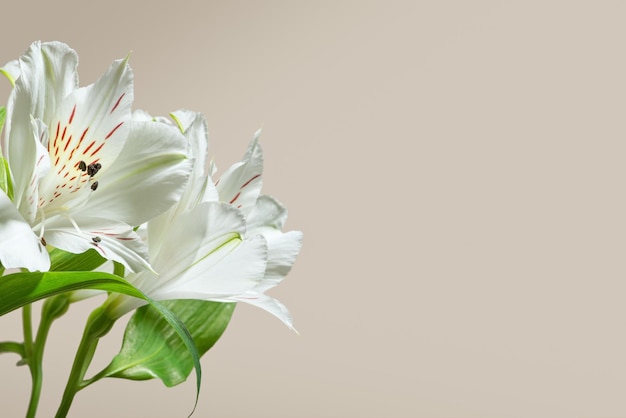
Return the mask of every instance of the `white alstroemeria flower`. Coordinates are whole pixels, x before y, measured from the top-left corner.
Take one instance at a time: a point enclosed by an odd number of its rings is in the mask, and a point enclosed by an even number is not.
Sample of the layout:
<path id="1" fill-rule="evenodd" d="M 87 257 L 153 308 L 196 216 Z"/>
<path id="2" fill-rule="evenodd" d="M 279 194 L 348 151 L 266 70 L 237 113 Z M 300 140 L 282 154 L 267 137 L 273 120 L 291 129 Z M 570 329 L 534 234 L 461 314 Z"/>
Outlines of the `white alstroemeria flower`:
<path id="1" fill-rule="evenodd" d="M 58 42 L 43 43 L 35 42 L 20 59 L 9 63 L 1 71 L 14 85 L 7 107 L 7 117 L 1 145 L 2 154 L 8 163 L 13 184 L 12 197 L 0 191 L 0 261 L 4 267 L 15 267 L 46 271 L 50 262 L 45 246 L 49 245 L 75 253 L 94 248 L 106 258 L 120 262 L 133 271 L 149 268 L 145 245 L 132 228 L 165 211 L 179 198 L 191 168 L 191 162 L 186 159 L 187 147 L 186 141 L 179 131 L 164 124 L 131 120 L 131 106 L 133 98 L 133 76 L 126 59 L 115 61 L 108 70 L 95 84 L 78 88 L 77 54 L 66 45 Z"/>
<path id="2" fill-rule="evenodd" d="M 208 139 L 205 119 L 199 114 L 183 111 L 171 114 L 189 141 L 191 153 L 194 157 L 194 167 L 180 201 L 166 213 L 148 222 L 147 237 L 150 256 L 158 276 L 146 271 L 127 276 L 127 280 L 157 300 L 191 298 L 227 302 L 246 302 L 263 308 L 276 316 L 293 329 L 291 318 L 284 305 L 263 293 L 280 282 L 290 269 L 301 246 L 301 232 L 281 233 L 287 211 L 277 202 L 267 196 L 257 200 L 260 189 L 262 165 L 262 155 L 257 143 L 257 134 L 243 162 L 236 164 L 221 177 L 221 195 L 211 181 L 212 165 L 207 164 Z M 140 305 L 142 301 L 115 294 L 108 302 L 115 315 L 120 316 Z M 246 214 L 252 223 L 246 224 Z"/>

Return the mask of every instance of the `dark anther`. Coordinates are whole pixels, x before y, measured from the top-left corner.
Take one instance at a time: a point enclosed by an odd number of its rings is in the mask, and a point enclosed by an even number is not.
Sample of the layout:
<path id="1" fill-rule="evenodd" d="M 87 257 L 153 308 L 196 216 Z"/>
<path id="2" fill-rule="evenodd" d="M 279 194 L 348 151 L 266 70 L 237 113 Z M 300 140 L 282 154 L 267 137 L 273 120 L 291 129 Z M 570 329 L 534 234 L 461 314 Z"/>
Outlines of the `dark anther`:
<path id="1" fill-rule="evenodd" d="M 90 185 L 92 191 L 95 191 L 97 189 L 98 185 L 98 181 L 96 181 L 92 183 L 91 186 Z"/>
<path id="2" fill-rule="evenodd" d="M 79 168 L 82 172 L 83 170 L 83 172 L 87 170 L 87 166 L 85 162 L 81 160 L 79 163 L 78 169 Z"/>
<path id="3" fill-rule="evenodd" d="M 92 164 L 94 163 L 87 165 L 87 172 L 91 178 L 93 176 L 101 169 L 102 165 L 99 163 Z"/>
<path id="4" fill-rule="evenodd" d="M 44 237 L 42 235 L 41 239 L 41 243 L 43 246 L 47 246 L 47 243 Z"/>
<path id="5" fill-rule="evenodd" d="M 98 236 L 96 236 L 92 238 L 92 241 L 95 243 L 99 243 L 101 242 L 101 238 Z"/>

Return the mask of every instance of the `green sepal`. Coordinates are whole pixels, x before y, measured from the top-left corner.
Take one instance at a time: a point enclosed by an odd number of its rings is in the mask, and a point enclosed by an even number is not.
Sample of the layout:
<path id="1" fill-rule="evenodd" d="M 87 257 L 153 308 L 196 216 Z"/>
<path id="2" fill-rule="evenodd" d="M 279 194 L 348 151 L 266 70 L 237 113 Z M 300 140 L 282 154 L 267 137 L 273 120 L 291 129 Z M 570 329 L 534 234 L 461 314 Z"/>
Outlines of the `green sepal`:
<path id="1" fill-rule="evenodd" d="M 174 329 L 186 348 L 196 370 L 196 406 L 198 399 L 201 382 L 201 375 L 200 356 L 191 335 L 183 323 L 171 311 L 161 304 L 151 299 L 138 289 L 119 276 L 101 272 L 19 272 L 4 276 L 0 282 L 0 316 L 39 300 L 65 292 L 83 289 L 94 289 L 120 293 L 144 300 L 159 313 L 164 320 Z"/>
<path id="2" fill-rule="evenodd" d="M 143 380 L 158 378 L 169 388 L 185 381 L 193 367 L 192 358 L 164 320 L 151 306 L 144 306 L 136 311 L 128 323 L 125 332 L 122 348 L 109 365 L 98 375 L 136 380 Z M 230 320 L 236 304 L 205 301 L 201 300 L 173 300 L 161 302 L 183 322 L 191 334 L 201 357 L 213 346 L 224 332 Z"/>

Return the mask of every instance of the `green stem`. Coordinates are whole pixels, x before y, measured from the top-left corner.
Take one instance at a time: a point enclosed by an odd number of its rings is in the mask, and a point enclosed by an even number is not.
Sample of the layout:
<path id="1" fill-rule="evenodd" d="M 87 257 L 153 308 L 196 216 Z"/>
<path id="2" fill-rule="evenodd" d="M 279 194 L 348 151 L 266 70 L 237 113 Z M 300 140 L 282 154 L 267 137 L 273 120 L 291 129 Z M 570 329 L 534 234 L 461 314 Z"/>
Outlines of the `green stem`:
<path id="1" fill-rule="evenodd" d="M 21 343 L 7 341 L 5 342 L 0 342 L 0 353 L 14 353 L 19 355 L 23 358 L 25 355 L 24 345 Z"/>
<path id="2" fill-rule="evenodd" d="M 22 320 L 24 340 L 24 345 L 25 359 L 27 363 L 31 357 L 33 344 L 32 319 L 32 304 L 27 304 L 22 309 Z"/>
<path id="3" fill-rule="evenodd" d="M 99 307 L 90 314 L 85 327 L 64 392 L 63 398 L 55 417 L 60 418 L 66 417 L 75 396 L 77 392 L 86 386 L 84 377 L 91 362 L 100 338 L 107 334 L 112 327 L 115 321 L 108 316 L 105 308 Z"/>
<path id="4" fill-rule="evenodd" d="M 27 413 L 27 418 L 34 418 L 36 414 L 41 392 L 43 372 L 42 369 L 44 349 L 51 326 L 53 322 L 67 311 L 69 307 L 69 299 L 67 295 L 58 295 L 46 300 L 42 308 L 41 319 L 36 338 L 32 347 L 31 355 L 28 360 L 28 364 L 31 372 L 32 382 L 31 396 Z"/>

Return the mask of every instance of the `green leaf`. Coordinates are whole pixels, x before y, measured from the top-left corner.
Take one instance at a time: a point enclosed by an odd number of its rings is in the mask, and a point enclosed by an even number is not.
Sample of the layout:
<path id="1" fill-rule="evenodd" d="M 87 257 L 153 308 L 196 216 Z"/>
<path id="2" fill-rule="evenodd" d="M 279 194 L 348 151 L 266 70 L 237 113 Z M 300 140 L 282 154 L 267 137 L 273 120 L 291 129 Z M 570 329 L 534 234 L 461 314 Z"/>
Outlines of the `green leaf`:
<path id="1" fill-rule="evenodd" d="M 50 251 L 51 266 L 50 271 L 90 271 L 102 265 L 107 260 L 94 249 L 90 249 L 83 253 L 76 254 L 55 248 Z"/>
<path id="2" fill-rule="evenodd" d="M 122 278 L 111 274 L 100 272 L 18 272 L 0 278 L 0 316 L 26 305 L 47 297 L 69 291 L 84 289 L 96 289 L 120 293 L 145 300 L 154 308 L 176 333 L 186 348 L 196 370 L 196 405 L 200 391 L 201 379 L 201 369 L 199 360 L 200 356 L 191 336 L 183 323 L 168 309 L 160 303 L 153 300 Z"/>
<path id="3" fill-rule="evenodd" d="M 144 306 L 135 312 L 126 327 L 122 348 L 102 374 L 109 377 L 115 377 L 133 380 L 142 380 L 158 378 L 169 388 L 185 381 L 193 367 L 193 360 L 181 342 L 154 309 L 150 306 Z M 213 302 L 198 300 L 173 300 L 161 302 L 183 322 L 191 334 L 201 356 L 213 346 L 225 330 L 230 320 L 236 304 Z"/>

